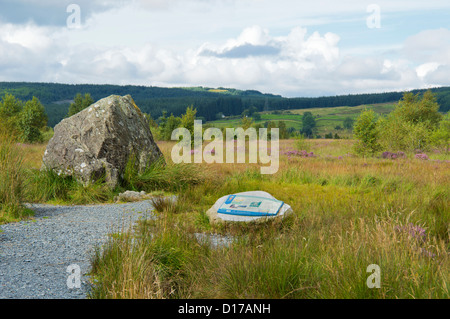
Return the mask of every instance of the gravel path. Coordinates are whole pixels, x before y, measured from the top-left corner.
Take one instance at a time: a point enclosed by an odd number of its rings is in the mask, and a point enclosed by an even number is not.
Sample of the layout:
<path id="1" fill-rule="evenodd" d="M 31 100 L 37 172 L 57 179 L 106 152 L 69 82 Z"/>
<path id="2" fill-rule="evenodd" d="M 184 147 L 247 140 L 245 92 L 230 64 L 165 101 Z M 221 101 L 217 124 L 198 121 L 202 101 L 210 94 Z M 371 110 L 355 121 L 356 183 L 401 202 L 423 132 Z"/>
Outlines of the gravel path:
<path id="1" fill-rule="evenodd" d="M 35 213 L 35 219 L 11 224 L 0 225 L 0 299 L 84 299 L 89 288 L 87 274 L 90 269 L 90 259 L 93 248 L 102 244 L 108 238 L 107 234 L 127 229 L 134 222 L 141 218 L 151 218 L 151 206 L 150 201 L 144 201 L 135 203 L 86 206 L 57 206 L 34 204 L 29 206 Z M 78 265 L 81 275 L 81 288 L 73 287 L 69 289 L 68 278 L 74 278 L 74 274 L 68 272 L 68 266 Z M 69 279 L 69 284 L 77 282 Z"/>

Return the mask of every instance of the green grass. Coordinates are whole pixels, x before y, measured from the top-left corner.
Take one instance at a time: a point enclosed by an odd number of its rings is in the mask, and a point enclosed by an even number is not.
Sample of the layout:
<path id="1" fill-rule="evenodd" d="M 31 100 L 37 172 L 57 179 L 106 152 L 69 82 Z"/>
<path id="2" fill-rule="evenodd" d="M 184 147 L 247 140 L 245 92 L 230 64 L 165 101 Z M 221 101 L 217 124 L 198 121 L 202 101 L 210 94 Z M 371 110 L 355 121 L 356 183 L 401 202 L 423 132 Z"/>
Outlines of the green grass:
<path id="1" fill-rule="evenodd" d="M 170 162 L 166 163 L 159 161 L 152 164 L 143 172 L 139 172 L 134 169 L 133 159 L 130 159 L 125 170 L 124 177 L 123 186 L 128 189 L 150 192 L 157 190 L 171 191 L 172 192 L 182 190 L 189 186 L 201 183 L 204 179 L 204 175 L 199 166 L 192 164 L 186 164 L 182 163 L 177 166 Z"/>
<path id="2" fill-rule="evenodd" d="M 92 257 L 92 274 L 97 287 L 89 292 L 89 298 L 103 298 L 181 298 L 185 288 L 179 285 L 186 279 L 188 266 L 194 267 L 199 256 L 203 256 L 203 247 L 199 246 L 193 237 L 181 230 L 179 226 L 167 227 L 173 223 L 170 219 L 170 215 L 165 214 L 155 221 L 148 221 L 141 225 L 139 232 L 139 241 L 132 237 L 129 232 L 125 232 L 125 236 L 112 236 L 102 251 L 97 250 Z"/>
<path id="3" fill-rule="evenodd" d="M 24 157 L 15 141 L 14 137 L 4 130 L 2 124 L 0 124 L 0 224 L 10 222 L 17 221 L 21 219 L 26 218 L 32 214 L 32 212 L 24 207 L 22 203 L 24 190 L 25 174 L 25 170 L 23 165 L 24 161 Z"/>
<path id="4" fill-rule="evenodd" d="M 34 170 L 32 169 L 28 171 L 27 186 L 25 196 L 25 200 L 32 202 L 43 202 L 55 204 L 71 204 L 75 205 L 88 204 L 96 204 L 111 201 L 116 193 L 100 180 L 94 183 L 85 186 L 71 177 L 59 175 L 52 170 Z"/>
<path id="5" fill-rule="evenodd" d="M 323 136 L 328 133 L 337 134 L 342 137 L 351 137 L 351 131 L 343 129 L 338 131 L 334 127 L 339 126 L 343 127 L 343 122 L 346 117 L 349 117 L 355 120 L 365 108 L 373 109 L 375 113 L 382 115 L 390 113 L 394 108 L 394 103 L 382 103 L 384 104 L 363 105 L 352 107 L 345 106 L 329 108 L 325 107 L 321 108 L 301 109 L 297 109 L 275 112 L 281 114 L 276 114 L 272 111 L 261 113 L 261 120 L 255 122 L 255 124 L 263 124 L 267 121 L 284 121 L 287 127 L 299 130 L 302 128 L 302 116 L 304 112 L 310 112 L 315 116 L 317 125 L 317 134 Z M 225 127 L 240 127 L 240 119 L 231 118 L 229 119 L 224 119 L 208 122 L 211 126 L 220 128 Z"/>
<path id="6" fill-rule="evenodd" d="M 449 164 L 445 163 L 419 161 L 410 156 L 406 159 L 392 160 L 369 158 L 326 156 L 330 153 L 343 154 L 351 147 L 349 141 L 333 141 L 325 146 L 321 140 L 308 140 L 309 147 L 319 156 L 312 158 L 290 158 L 282 155 L 279 173 L 272 175 L 261 175 L 258 168 L 247 164 L 232 170 L 220 165 L 204 166 L 210 175 L 201 183 L 189 186 L 182 191 L 178 206 L 163 200 L 158 205 L 158 219 L 140 222 L 134 231 L 114 238 L 106 252 L 95 255 L 93 276 L 98 282 L 91 297 L 114 298 L 365 298 L 449 298 L 449 203 Z M 251 190 L 264 190 L 292 206 L 294 213 L 285 219 L 262 224 L 210 224 L 205 212 L 222 195 Z M 218 234 L 235 237 L 236 241 L 229 247 L 214 249 L 195 241 L 194 234 L 198 232 Z M 369 289 L 365 283 L 369 275 L 366 270 L 372 263 L 381 267 L 381 289 Z M 284 141 L 280 147 L 287 148 L 295 146 L 295 141 Z M 424 230 L 424 238 L 411 230 L 415 228 Z M 124 257 L 117 255 L 126 252 Z"/>
<path id="7" fill-rule="evenodd" d="M 115 196 L 126 190 L 132 190 L 145 191 L 150 194 L 179 192 L 187 187 L 204 182 L 205 172 L 197 165 L 174 165 L 170 162 L 166 165 L 156 163 L 150 166 L 143 172 L 137 172 L 131 160 L 128 166 L 124 178 L 116 189 L 110 189 L 101 179 L 88 185 L 84 185 L 69 176 L 59 175 L 51 170 L 40 170 L 46 145 L 42 144 L 33 144 L 33 145 L 17 143 L 15 138 L 8 133 L 0 129 L 0 223 L 7 223 L 28 218 L 34 214 L 22 204 L 25 202 L 33 202 L 63 205 L 100 204 L 114 201 Z"/>
<path id="8" fill-rule="evenodd" d="M 203 164 L 175 165 L 169 160 L 173 142 L 159 142 L 168 165 L 155 164 L 143 172 L 134 171 L 131 160 L 121 187 L 111 191 L 100 182 L 85 187 L 68 177 L 59 176 L 51 171 L 40 171 L 38 157 L 45 147 L 17 145 L 13 140 L 2 138 L 0 142 L 1 170 L 0 200 L 3 223 L 27 217 L 21 202 L 26 201 L 72 204 L 99 203 L 111 201 L 117 193 L 126 189 L 176 193 L 179 199 L 175 203 L 162 197 L 154 197 L 156 219 L 138 222 L 133 229 L 122 229 L 111 235 L 105 247 L 98 247 L 92 257 L 92 285 L 91 298 L 365 298 L 449 298 L 450 267 L 449 252 L 450 188 L 448 154 L 428 154 L 439 161 L 414 159 L 414 154 L 395 160 L 351 156 L 352 140 L 280 140 L 280 169 L 275 175 L 261 175 L 259 167 L 249 164 Z M 223 195 L 254 190 L 266 191 L 291 206 L 294 213 L 283 220 L 274 220 L 264 224 L 211 224 L 205 212 Z M 234 237 L 235 241 L 228 247 L 214 249 L 195 238 L 196 232 Z M 366 267 L 375 263 L 381 267 L 381 289 L 368 289 Z M 317 157 L 306 158 L 284 155 L 290 149 L 305 149 Z M 418 234 L 414 229 L 420 229 L 424 236 Z"/>

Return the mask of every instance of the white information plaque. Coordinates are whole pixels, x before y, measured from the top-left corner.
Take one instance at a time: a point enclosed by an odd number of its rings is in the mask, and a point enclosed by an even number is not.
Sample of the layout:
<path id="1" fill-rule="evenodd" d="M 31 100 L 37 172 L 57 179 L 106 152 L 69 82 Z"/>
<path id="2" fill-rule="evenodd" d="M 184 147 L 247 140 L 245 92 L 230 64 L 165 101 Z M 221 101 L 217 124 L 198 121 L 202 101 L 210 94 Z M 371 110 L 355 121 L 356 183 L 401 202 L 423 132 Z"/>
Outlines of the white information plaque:
<path id="1" fill-rule="evenodd" d="M 235 215 L 244 216 L 252 216 L 256 217 L 263 216 L 276 216 L 285 202 L 279 200 L 262 197 L 251 196 L 243 195 L 229 195 L 225 202 L 222 204 L 218 210 L 218 213 L 223 214 Z"/>

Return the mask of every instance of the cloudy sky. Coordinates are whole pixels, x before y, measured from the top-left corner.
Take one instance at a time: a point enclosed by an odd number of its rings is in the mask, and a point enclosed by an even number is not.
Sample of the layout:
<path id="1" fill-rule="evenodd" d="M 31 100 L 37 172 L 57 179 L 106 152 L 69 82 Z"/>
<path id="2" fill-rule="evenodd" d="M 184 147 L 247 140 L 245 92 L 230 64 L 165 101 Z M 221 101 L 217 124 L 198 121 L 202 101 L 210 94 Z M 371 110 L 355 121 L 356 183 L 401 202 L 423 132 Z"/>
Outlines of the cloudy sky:
<path id="1" fill-rule="evenodd" d="M 0 81 L 154 85 L 168 87 L 181 86 L 231 87 L 241 89 L 253 89 L 285 96 L 313 96 L 392 91 L 450 85 L 450 0 L 417 1 L 413 0 L 382 1 L 372 0 L 317 0 L 313 1 L 283 0 L 73 0 L 0 0 Z"/>

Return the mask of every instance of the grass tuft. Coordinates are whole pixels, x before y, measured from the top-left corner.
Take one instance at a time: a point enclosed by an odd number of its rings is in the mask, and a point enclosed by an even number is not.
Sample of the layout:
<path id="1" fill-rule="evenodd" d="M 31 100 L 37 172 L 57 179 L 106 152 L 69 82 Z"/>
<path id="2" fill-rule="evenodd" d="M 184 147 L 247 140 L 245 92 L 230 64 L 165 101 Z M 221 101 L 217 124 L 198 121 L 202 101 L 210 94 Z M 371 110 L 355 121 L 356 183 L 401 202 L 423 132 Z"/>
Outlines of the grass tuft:
<path id="1" fill-rule="evenodd" d="M 139 172 L 134 169 L 133 159 L 131 159 L 127 165 L 124 176 L 123 186 L 135 190 L 150 192 L 157 190 L 163 190 L 173 192 L 177 192 L 185 189 L 188 187 L 202 183 L 207 177 L 206 173 L 198 165 L 192 164 L 176 164 L 170 163 L 166 164 L 162 161 L 158 161 L 152 164 L 143 172 Z"/>
<path id="2" fill-rule="evenodd" d="M 314 153 L 314 157 L 290 156 L 281 151 L 279 171 L 273 175 L 262 175 L 256 164 L 191 164 L 175 165 L 168 160 L 166 165 L 156 163 L 143 172 L 137 172 L 130 160 L 121 187 L 111 192 L 100 182 L 86 187 L 67 177 L 59 176 L 53 172 L 35 170 L 39 165 L 36 158 L 42 147 L 30 148 L 1 137 L 0 142 L 1 169 L 0 202 L 3 218 L 10 220 L 26 213 L 20 203 L 24 200 L 43 202 L 74 203 L 83 204 L 109 201 L 117 192 L 127 189 L 152 193 L 156 218 L 139 222 L 134 228 L 109 237 L 109 242 L 96 250 L 92 257 L 93 298 L 395 298 L 435 298 L 448 299 L 450 233 L 449 228 L 449 171 L 448 156 L 431 154 L 426 162 L 414 159 L 414 154 L 407 154 L 404 158 L 392 159 L 355 157 L 350 153 L 353 142 L 349 140 L 309 140 L 300 147 Z M 205 212 L 223 195 L 252 190 L 262 190 L 289 204 L 295 213 L 284 219 L 263 223 L 212 225 Z M 381 289 L 369 289 L 365 283 L 369 275 L 366 269 L 372 263 L 381 267 Z M 215 248 L 195 238 L 199 233 L 210 236 L 225 236 L 233 239 L 229 246 Z M 295 148 L 296 140 L 280 141 L 280 148 L 288 151 Z M 169 160 L 172 143 L 165 142 L 159 146 Z M 175 194 L 176 201 L 155 194 Z"/>
<path id="3" fill-rule="evenodd" d="M 22 204 L 24 193 L 24 179 L 25 179 L 23 166 L 24 158 L 19 148 L 13 135 L 6 131 L 3 126 L 0 126 L 0 224 L 3 223 L 19 220 L 33 214 L 30 210 L 26 209 Z"/>
<path id="4" fill-rule="evenodd" d="M 31 202 L 51 202 L 71 204 L 91 204 L 107 202 L 113 199 L 115 193 L 101 180 L 99 180 L 86 186 L 75 180 L 73 177 L 69 176 L 59 175 L 52 170 L 30 170 L 28 173 L 27 190 L 26 195 L 27 200 Z"/>

